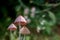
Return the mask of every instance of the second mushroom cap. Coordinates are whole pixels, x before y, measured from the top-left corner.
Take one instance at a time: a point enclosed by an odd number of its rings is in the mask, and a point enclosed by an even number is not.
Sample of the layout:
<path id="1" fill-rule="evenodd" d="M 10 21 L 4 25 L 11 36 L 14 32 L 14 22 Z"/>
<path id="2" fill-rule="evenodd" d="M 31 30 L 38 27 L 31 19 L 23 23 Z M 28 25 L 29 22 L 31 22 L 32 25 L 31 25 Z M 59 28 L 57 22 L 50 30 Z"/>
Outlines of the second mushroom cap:
<path id="1" fill-rule="evenodd" d="M 28 28 L 27 27 L 23 27 L 20 29 L 20 33 L 24 35 L 29 34 L 30 34 L 30 32 Z"/>
<path id="2" fill-rule="evenodd" d="M 17 28 L 13 23 L 8 27 L 8 31 L 9 30 L 13 31 L 17 29 Z"/>

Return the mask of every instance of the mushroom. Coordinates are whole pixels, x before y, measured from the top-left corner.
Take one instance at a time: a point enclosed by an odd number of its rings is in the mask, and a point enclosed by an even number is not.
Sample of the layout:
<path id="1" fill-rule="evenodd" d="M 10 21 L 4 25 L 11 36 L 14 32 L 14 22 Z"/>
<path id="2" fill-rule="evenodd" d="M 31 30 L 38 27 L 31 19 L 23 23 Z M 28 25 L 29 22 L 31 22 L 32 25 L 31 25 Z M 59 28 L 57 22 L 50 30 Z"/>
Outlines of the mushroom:
<path id="1" fill-rule="evenodd" d="M 30 34 L 30 32 L 28 28 L 27 27 L 23 27 L 20 29 L 20 33 L 24 35 Z"/>
<path id="2" fill-rule="evenodd" d="M 14 22 L 14 24 L 19 25 L 19 24 L 22 25 L 26 25 L 27 23 L 27 22 L 23 16 L 19 15 Z"/>
<path id="3" fill-rule="evenodd" d="M 24 15 L 28 15 L 29 11 L 29 8 L 25 8 L 24 11 Z"/>
<path id="4" fill-rule="evenodd" d="M 20 33 L 24 35 L 24 36 L 23 40 L 25 40 L 25 35 L 30 34 L 30 32 L 28 28 L 27 27 L 23 27 L 20 29 Z"/>
<path id="5" fill-rule="evenodd" d="M 8 28 L 9 31 L 10 29 L 10 40 L 13 40 L 12 35 L 12 31 L 14 31 L 18 28 L 12 23 Z"/>
<path id="6" fill-rule="evenodd" d="M 8 30 L 13 31 L 17 29 L 17 27 L 12 23 L 8 28 Z"/>

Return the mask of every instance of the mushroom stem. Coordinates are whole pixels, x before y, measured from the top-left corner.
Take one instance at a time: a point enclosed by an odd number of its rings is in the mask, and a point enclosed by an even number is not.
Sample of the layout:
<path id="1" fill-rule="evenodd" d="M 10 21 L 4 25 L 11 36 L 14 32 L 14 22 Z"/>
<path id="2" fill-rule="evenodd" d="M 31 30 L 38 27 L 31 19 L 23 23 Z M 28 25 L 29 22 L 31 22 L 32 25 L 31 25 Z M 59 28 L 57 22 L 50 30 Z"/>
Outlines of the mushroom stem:
<path id="1" fill-rule="evenodd" d="M 19 40 L 21 40 L 21 34 L 20 32 L 21 26 L 19 22 Z"/>
<path id="2" fill-rule="evenodd" d="M 12 40 L 12 31 L 10 29 L 10 40 Z"/>
<path id="3" fill-rule="evenodd" d="M 23 39 L 24 40 L 25 40 L 25 34 Z"/>

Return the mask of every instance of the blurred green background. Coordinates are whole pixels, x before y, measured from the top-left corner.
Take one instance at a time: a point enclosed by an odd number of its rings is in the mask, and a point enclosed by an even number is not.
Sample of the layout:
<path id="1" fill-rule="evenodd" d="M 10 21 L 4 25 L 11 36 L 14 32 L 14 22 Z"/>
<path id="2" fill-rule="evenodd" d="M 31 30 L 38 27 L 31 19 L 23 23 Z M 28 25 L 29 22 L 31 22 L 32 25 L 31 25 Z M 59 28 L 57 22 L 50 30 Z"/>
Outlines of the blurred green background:
<path id="1" fill-rule="evenodd" d="M 29 22 L 27 25 L 27 26 L 31 32 L 31 34 L 26 37 L 26 40 L 60 40 L 60 0 L 0 0 L 0 40 L 10 40 L 9 37 L 9 31 L 7 29 L 10 24 L 13 23 L 18 15 L 23 15 L 24 17 L 26 16 L 29 18 L 25 19 Z M 24 12 L 24 11 L 27 7 L 29 10 L 28 14 L 26 15 Z M 13 40 L 16 40 L 18 37 L 18 31 L 15 31 L 16 34 L 12 37 L 16 36 L 14 37 L 17 38 Z M 31 12 L 32 7 L 36 8 L 35 9 L 34 13 Z M 33 16 L 32 17 L 32 15 L 33 15 Z M 40 32 L 37 32 L 38 31 Z"/>

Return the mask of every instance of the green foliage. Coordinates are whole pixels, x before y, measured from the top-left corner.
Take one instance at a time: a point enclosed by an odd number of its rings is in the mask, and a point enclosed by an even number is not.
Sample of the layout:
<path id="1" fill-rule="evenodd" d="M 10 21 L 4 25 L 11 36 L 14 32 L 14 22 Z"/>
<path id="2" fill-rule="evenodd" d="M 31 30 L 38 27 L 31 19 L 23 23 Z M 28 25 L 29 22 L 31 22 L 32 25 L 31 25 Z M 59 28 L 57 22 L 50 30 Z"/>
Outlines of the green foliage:
<path id="1" fill-rule="evenodd" d="M 52 30 L 54 28 L 53 26 L 56 24 L 59 24 L 60 25 L 60 3 L 56 3 L 56 4 L 50 4 L 48 3 L 46 4 L 46 1 L 44 0 L 28 0 L 27 2 L 23 2 L 24 0 L 22 1 L 22 0 L 8 0 L 8 3 L 5 5 L 4 6 L 0 7 L 1 9 L 0 10 L 1 10 L 1 13 L 2 15 L 0 15 L 1 16 L 2 16 L 0 20 L 0 37 L 2 37 L 5 36 L 5 32 L 8 32 L 9 33 L 7 30 L 7 28 L 9 26 L 9 24 L 14 22 L 15 17 L 17 17 L 18 15 L 20 15 L 20 14 L 24 16 L 24 9 L 28 7 L 29 8 L 29 12 L 28 15 L 27 15 L 28 17 L 31 21 L 30 23 L 28 23 L 29 29 L 31 27 L 31 28 L 37 28 L 37 26 L 38 26 L 42 28 L 45 27 L 45 29 L 43 30 L 43 33 L 46 35 L 47 34 L 47 35 L 51 35 L 53 33 Z M 34 12 L 35 15 L 34 18 L 31 17 L 31 9 L 33 5 L 36 9 L 35 13 Z M 12 9 L 15 13 L 13 14 L 13 12 L 12 13 L 10 13 L 12 11 L 6 7 L 8 7 L 10 6 L 10 8 L 12 8 Z M 43 24 L 40 23 L 44 20 L 45 20 L 45 22 L 43 22 Z M 28 3 L 28 1 L 30 2 L 30 1 L 32 1 L 32 3 Z M 42 17 L 43 15 L 45 15 L 45 17 Z M 58 39 L 57 37 L 53 37 Z M 29 5 L 26 4 L 26 3 L 28 3 Z M 9 13 L 12 15 L 10 16 Z M 10 10 L 10 11 L 7 10 Z M 55 40 L 55 39 L 52 39 Z M 6 5 L 8 5 L 6 6 Z M 15 35 L 17 35 L 15 34 Z M 27 40 L 29 40 L 27 39 Z M 25 3 L 25 4 L 24 4 Z M 11 6 L 12 5 L 12 6 Z M 14 9 L 14 10 L 13 9 Z M 52 27 L 53 27 L 53 28 Z"/>
<path id="2" fill-rule="evenodd" d="M 45 0 L 32 0 L 34 4 L 39 5 L 46 3 L 45 2 Z"/>

